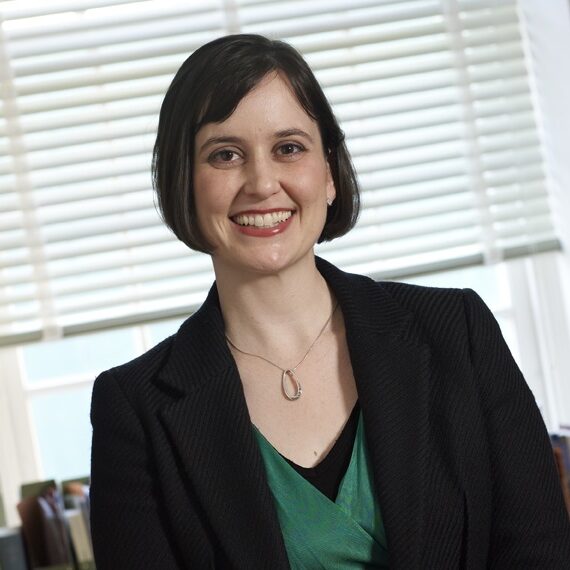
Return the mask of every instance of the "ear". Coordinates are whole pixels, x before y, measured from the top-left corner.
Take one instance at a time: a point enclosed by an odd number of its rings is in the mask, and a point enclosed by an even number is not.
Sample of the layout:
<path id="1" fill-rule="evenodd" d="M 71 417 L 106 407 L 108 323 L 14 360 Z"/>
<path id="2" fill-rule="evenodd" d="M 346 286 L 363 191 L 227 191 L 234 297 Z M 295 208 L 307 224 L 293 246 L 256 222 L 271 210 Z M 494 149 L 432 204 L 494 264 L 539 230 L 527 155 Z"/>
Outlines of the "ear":
<path id="1" fill-rule="evenodd" d="M 336 197 L 336 190 L 329 162 L 330 161 L 326 160 L 327 175 L 326 188 L 326 192 L 327 202 L 330 206 Z"/>

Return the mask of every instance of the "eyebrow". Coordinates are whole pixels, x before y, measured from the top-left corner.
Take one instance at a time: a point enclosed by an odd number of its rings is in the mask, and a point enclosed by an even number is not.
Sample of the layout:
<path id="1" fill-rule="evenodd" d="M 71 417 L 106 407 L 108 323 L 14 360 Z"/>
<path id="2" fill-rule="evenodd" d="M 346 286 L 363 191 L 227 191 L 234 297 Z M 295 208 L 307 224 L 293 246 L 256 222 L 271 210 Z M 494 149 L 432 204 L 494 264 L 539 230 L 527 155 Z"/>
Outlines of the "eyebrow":
<path id="1" fill-rule="evenodd" d="M 292 136 L 299 136 L 303 137 L 307 139 L 312 143 L 314 142 L 312 137 L 306 132 L 300 129 L 296 128 L 290 128 L 279 131 L 275 133 L 275 138 L 286 138 Z"/>
<path id="2" fill-rule="evenodd" d="M 208 138 L 201 146 L 199 152 L 210 146 L 217 144 L 238 144 L 243 142 L 242 138 L 235 136 L 229 136 L 223 135 Z M 274 133 L 274 138 L 277 139 L 286 138 L 292 136 L 299 136 L 307 139 L 310 143 L 314 142 L 312 137 L 306 132 L 301 129 L 295 128 L 289 128 L 287 129 L 281 130 Z"/>
<path id="3" fill-rule="evenodd" d="M 216 144 L 224 144 L 233 143 L 238 144 L 243 141 L 240 137 L 230 136 L 226 136 L 222 135 L 222 136 L 208 138 L 200 147 L 200 152 L 209 146 Z"/>

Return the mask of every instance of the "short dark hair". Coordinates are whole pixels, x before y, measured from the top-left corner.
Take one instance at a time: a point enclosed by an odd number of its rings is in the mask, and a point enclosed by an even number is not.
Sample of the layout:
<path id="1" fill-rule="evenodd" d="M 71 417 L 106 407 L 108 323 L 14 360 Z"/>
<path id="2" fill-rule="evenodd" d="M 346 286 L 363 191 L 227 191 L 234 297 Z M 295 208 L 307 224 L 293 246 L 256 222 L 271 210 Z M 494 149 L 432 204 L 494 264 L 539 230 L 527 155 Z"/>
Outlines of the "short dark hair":
<path id="1" fill-rule="evenodd" d="M 157 136 L 153 151 L 152 176 L 159 209 L 165 222 L 179 239 L 194 250 L 210 253 L 211 248 L 200 229 L 195 208 L 192 174 L 195 137 L 201 126 L 211 122 L 222 122 L 230 116 L 244 97 L 269 73 L 276 72 L 284 76 L 302 107 L 318 126 L 336 190 L 336 199 L 328 209 L 325 225 L 318 241 L 328 241 L 345 234 L 353 227 L 358 216 L 360 203 L 358 183 L 352 162 L 345 143 L 344 135 L 316 78 L 300 54 L 287 43 L 251 34 L 237 34 L 218 38 L 202 46 L 186 59 L 176 74 L 166 93 L 160 112 Z"/>

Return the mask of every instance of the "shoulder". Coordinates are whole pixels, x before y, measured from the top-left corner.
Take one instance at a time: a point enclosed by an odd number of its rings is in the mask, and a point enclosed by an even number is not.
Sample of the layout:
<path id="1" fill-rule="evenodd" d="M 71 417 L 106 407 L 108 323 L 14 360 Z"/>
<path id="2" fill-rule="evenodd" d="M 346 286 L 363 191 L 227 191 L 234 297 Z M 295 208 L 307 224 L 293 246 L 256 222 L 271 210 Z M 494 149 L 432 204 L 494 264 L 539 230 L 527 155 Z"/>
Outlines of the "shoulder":
<path id="1" fill-rule="evenodd" d="M 455 368 L 462 366 L 464 380 L 471 377 L 471 370 L 484 403 L 500 399 L 500 394 L 523 395 L 529 402 L 533 399 L 528 397 L 530 392 L 503 336 L 500 327 L 493 314 L 478 294 L 470 289 L 450 289 L 415 286 L 399 283 L 379 283 L 378 285 L 386 288 L 395 299 L 411 313 L 415 331 L 419 331 L 420 337 L 429 344 L 434 358 L 441 364 Z"/>
<path id="2" fill-rule="evenodd" d="M 206 377 L 220 373 L 231 365 L 231 355 L 225 343 L 223 322 L 216 288 L 214 284 L 202 305 L 188 318 L 182 323 L 177 332 L 140 356 L 126 363 L 103 372 L 95 382 L 94 397 L 99 393 L 113 392 L 127 398 L 132 404 L 146 402 L 154 406 L 176 394 L 180 394 L 199 387 Z"/>
<path id="3" fill-rule="evenodd" d="M 160 374 L 169 361 L 181 332 L 192 327 L 196 320 L 198 311 L 182 323 L 177 332 L 171 335 L 137 357 L 131 360 L 101 372 L 96 379 L 95 383 L 94 394 L 105 391 L 105 387 L 110 389 L 111 384 L 130 400 L 138 394 L 142 394 L 153 389 Z"/>
<path id="4" fill-rule="evenodd" d="M 431 338 L 439 336 L 446 337 L 452 332 L 457 335 L 459 330 L 467 334 L 470 319 L 482 319 L 494 322 L 492 314 L 478 295 L 469 289 L 428 287 L 392 281 L 377 281 L 370 277 L 342 271 L 322 259 L 318 259 L 318 267 L 340 299 L 344 309 L 352 309 L 349 314 L 355 324 L 398 329 L 403 323 L 409 321 L 415 324 L 414 328 L 422 330 Z"/>
<path id="5" fill-rule="evenodd" d="M 162 341 L 147 351 L 135 358 L 127 362 L 114 367 L 102 373 L 104 375 L 110 375 L 122 378 L 129 378 L 135 376 L 139 377 L 141 373 L 147 374 L 152 376 L 160 369 L 168 358 L 173 344 L 176 337 L 176 332 Z"/>
<path id="6" fill-rule="evenodd" d="M 435 341 L 441 348 L 446 347 L 455 351 L 461 346 L 468 348 L 472 341 L 472 333 L 473 323 L 485 322 L 489 326 L 498 330 L 498 326 L 491 312 L 476 292 L 470 289 L 426 287 L 396 282 L 379 282 L 378 286 L 383 287 L 395 300 L 402 307 L 411 314 L 417 330 L 419 329 L 426 340 Z"/>
<path id="7" fill-rule="evenodd" d="M 136 402 L 140 397 L 145 398 L 149 391 L 153 389 L 154 380 L 166 362 L 176 335 L 167 338 L 135 359 L 102 372 L 97 377 L 94 384 L 92 400 L 92 411 L 98 404 L 103 403 L 103 408 L 109 408 L 111 401 L 116 404 L 118 400 L 130 401 L 130 406 L 137 407 Z"/>
<path id="8" fill-rule="evenodd" d="M 215 284 L 211 289 L 206 299 L 198 309 L 182 322 L 177 332 L 166 338 L 155 346 L 134 359 L 103 372 L 100 376 L 120 378 L 122 382 L 127 384 L 132 381 L 139 381 L 143 378 L 154 377 L 165 366 L 179 341 L 182 337 L 185 341 L 194 341 L 201 336 L 205 328 L 210 326 L 215 319 L 213 315 L 218 304 Z"/>
<path id="9" fill-rule="evenodd" d="M 460 317 L 468 319 L 470 317 L 488 317 L 492 314 L 482 299 L 474 290 L 467 288 L 444 288 L 414 285 L 400 282 L 380 281 L 375 284 L 382 288 L 402 306 L 413 313 L 417 317 L 421 319 L 434 319 L 438 321 L 446 321 L 449 325 L 449 319 Z"/>
<path id="10" fill-rule="evenodd" d="M 102 372 L 95 381 L 94 396 L 110 391 L 121 394 L 133 403 L 140 398 L 149 401 L 161 398 L 174 390 L 179 391 L 185 384 L 188 365 L 192 363 L 199 363 L 203 353 L 208 353 L 214 343 L 213 337 L 223 323 L 218 304 L 216 289 L 213 285 L 207 298 L 197 310 L 180 325 L 178 331 L 139 356 L 125 363 Z M 173 377 L 179 377 L 180 382 L 168 382 Z"/>
<path id="11" fill-rule="evenodd" d="M 415 312 L 420 312 L 432 310 L 438 308 L 461 306 L 463 302 L 463 290 L 456 288 L 443 288 L 426 286 L 422 286 L 399 282 L 391 281 L 376 281 L 376 286 L 380 287 L 387 291 L 390 295 L 402 305 Z"/>
<path id="12" fill-rule="evenodd" d="M 400 307 L 420 317 L 424 315 L 430 317 L 436 315 L 446 316 L 451 313 L 463 312 L 466 303 L 478 306 L 485 306 L 483 302 L 475 292 L 469 289 L 428 287 L 394 281 L 388 281 L 376 280 L 372 277 L 343 271 L 321 258 L 317 258 L 317 267 L 335 291 L 340 297 L 350 298 L 363 305 L 371 301 L 370 309 L 376 304 L 386 304 Z"/>
<path id="13" fill-rule="evenodd" d="M 399 304 L 412 314 L 416 325 L 431 338 L 438 338 L 452 346 L 456 346 L 458 342 L 478 343 L 480 335 L 487 336 L 501 337 L 499 326 L 492 312 L 478 294 L 472 289 L 426 287 L 396 282 L 380 282 L 376 285 L 384 288 Z"/>

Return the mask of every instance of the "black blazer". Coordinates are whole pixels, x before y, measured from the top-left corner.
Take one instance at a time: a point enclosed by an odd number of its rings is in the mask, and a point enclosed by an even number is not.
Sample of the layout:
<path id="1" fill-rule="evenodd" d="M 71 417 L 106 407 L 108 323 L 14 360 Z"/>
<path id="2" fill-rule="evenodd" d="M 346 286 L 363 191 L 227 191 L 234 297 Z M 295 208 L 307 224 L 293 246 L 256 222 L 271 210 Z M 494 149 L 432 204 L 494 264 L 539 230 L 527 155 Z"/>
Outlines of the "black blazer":
<path id="1" fill-rule="evenodd" d="M 391 570 L 570 569 L 570 528 L 546 430 L 532 396 L 514 362 L 488 309 L 472 291 L 427 288 L 395 283 L 377 283 L 365 277 L 344 273 L 321 259 L 316 263 L 340 303 L 373 466 L 376 491 L 385 523 Z M 92 405 L 92 533 L 98 570 L 235 568 L 244 570 L 289 568 L 278 520 L 248 413 L 238 371 L 224 339 L 224 327 L 215 285 L 201 308 L 174 335 L 134 361 L 101 374 L 95 383 Z"/>

